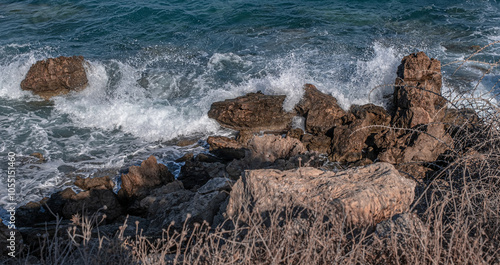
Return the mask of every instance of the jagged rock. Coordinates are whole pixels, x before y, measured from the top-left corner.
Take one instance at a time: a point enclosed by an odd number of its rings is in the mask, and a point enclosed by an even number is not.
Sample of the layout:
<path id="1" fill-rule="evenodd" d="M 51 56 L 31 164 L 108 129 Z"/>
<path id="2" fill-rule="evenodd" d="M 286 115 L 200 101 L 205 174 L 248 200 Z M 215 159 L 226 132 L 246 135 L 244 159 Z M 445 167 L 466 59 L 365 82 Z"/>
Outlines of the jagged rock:
<path id="1" fill-rule="evenodd" d="M 344 124 L 334 128 L 331 149 L 330 157 L 332 161 L 345 162 L 351 163 L 366 158 L 373 160 L 376 158 L 378 149 L 382 148 L 374 139 L 388 130 L 382 126 L 390 126 L 391 117 L 384 108 L 371 104 L 367 104 L 362 106 L 356 105 L 351 106 L 349 112 L 346 116 L 346 120 Z"/>
<path id="2" fill-rule="evenodd" d="M 29 70 L 25 78 L 21 83 L 21 88 L 24 90 L 29 90 L 45 99 L 49 99 L 50 97 L 68 93 L 74 90 L 78 91 L 83 89 L 87 86 L 88 82 L 84 66 L 85 62 L 83 56 L 76 56 L 68 57 L 60 56 L 62 57 L 52 58 L 36 62 Z"/>
<path id="3" fill-rule="evenodd" d="M 314 151 L 325 154 L 329 152 L 331 146 L 332 138 L 329 137 L 325 135 L 319 135 L 315 136 L 310 134 L 304 134 L 301 139 L 301 141 L 306 147 L 308 151 Z"/>
<path id="4" fill-rule="evenodd" d="M 217 178 L 213 178 L 211 179 L 204 185 L 197 190 L 197 192 L 203 195 L 203 194 L 207 194 L 216 191 L 230 191 L 232 185 L 234 184 L 232 180 L 226 178 L 222 178 L 218 177 Z"/>
<path id="5" fill-rule="evenodd" d="M 225 177 L 225 165 L 219 160 L 215 159 L 211 160 L 208 160 L 201 154 L 194 159 L 185 162 L 184 166 L 182 166 L 180 174 L 177 180 L 181 181 L 186 189 L 195 189 L 204 185 L 211 179 L 217 177 Z"/>
<path id="6" fill-rule="evenodd" d="M 289 113 L 284 110 L 282 106 L 286 96 L 282 95 L 278 96 L 269 95 L 265 95 L 260 92 L 255 93 L 250 93 L 244 96 L 213 103 L 208 113 L 209 117 L 216 120 L 221 126 L 236 130 L 243 130 L 256 132 L 261 131 L 284 131 L 290 127 L 294 113 Z"/>
<path id="7" fill-rule="evenodd" d="M 83 178 L 79 176 L 77 176 L 75 181 L 74 184 L 83 190 L 98 189 L 107 189 L 112 190 L 114 186 L 114 184 L 112 180 L 111 180 L 109 176 L 98 177 L 92 178 Z"/>
<path id="8" fill-rule="evenodd" d="M 305 132 L 301 129 L 299 128 L 295 128 L 290 130 L 289 130 L 286 135 L 287 138 L 294 138 L 299 140 L 303 137 L 304 133 Z"/>
<path id="9" fill-rule="evenodd" d="M 318 169 L 307 167 L 284 171 L 264 169 L 246 171 L 240 180 L 233 186 L 227 208 L 227 216 L 244 218 L 249 209 L 262 213 L 282 209 L 288 205 L 299 206 L 314 212 L 316 206 L 326 207 L 327 215 L 332 221 L 337 220 L 341 222 L 345 219 L 348 224 L 356 226 L 373 225 L 396 214 L 407 211 L 414 198 L 414 191 L 416 184 L 411 180 L 402 177 L 394 167 L 387 163 L 378 163 L 363 167 L 354 168 L 339 172 L 323 171 Z"/>
<path id="10" fill-rule="evenodd" d="M 70 188 L 66 188 L 65 190 L 52 194 L 43 207 L 48 209 L 46 210 L 49 210 L 44 213 L 48 215 L 52 215 L 50 212 L 57 215 L 62 216 L 63 214 L 62 210 L 65 204 L 75 196 L 76 196 L 76 193 Z"/>
<path id="11" fill-rule="evenodd" d="M 140 166 L 130 166 L 128 174 L 122 174 L 121 181 L 122 179 L 121 191 L 120 195 L 128 198 L 139 197 L 143 197 L 146 192 L 152 188 L 166 184 L 173 181 L 175 178 L 165 165 L 158 163 L 155 157 L 151 155 L 148 159 L 143 161 Z"/>
<path id="12" fill-rule="evenodd" d="M 392 124 L 405 128 L 411 128 L 419 124 L 426 124 L 435 120 L 439 109 L 444 106 L 444 101 L 441 95 L 442 78 L 440 61 L 434 59 L 430 59 L 424 52 L 419 52 L 404 57 L 397 71 L 397 75 L 393 99 L 396 112 L 395 118 Z"/>
<path id="13" fill-rule="evenodd" d="M 437 158 L 452 146 L 452 137 L 446 132 L 444 124 L 430 124 L 425 126 L 420 127 L 420 131 L 414 131 L 400 136 L 384 151 L 380 153 L 379 157 L 380 161 L 394 164 L 410 162 L 431 162 L 436 161 Z M 394 134 L 394 132 L 389 132 Z"/>
<path id="14" fill-rule="evenodd" d="M 122 214 L 122 207 L 119 202 L 117 196 L 110 190 L 99 190 L 93 189 L 93 190 L 81 192 L 75 195 L 69 200 L 64 204 L 62 211 L 64 218 L 69 219 L 74 215 L 83 213 L 88 215 L 97 214 L 101 216 L 104 214 L 106 215 L 106 221 L 111 221 L 115 219 Z"/>
<path id="15" fill-rule="evenodd" d="M 305 92 L 301 101 L 295 106 L 295 110 L 302 116 L 306 117 L 305 124 L 306 132 L 318 135 L 326 134 L 331 128 L 342 124 L 342 118 L 346 113 L 337 103 L 336 99 L 330 95 L 325 94 L 319 91 L 314 85 L 306 84 L 304 87 Z"/>
<path id="16" fill-rule="evenodd" d="M 210 136 L 207 140 L 208 145 L 209 143 L 210 149 L 209 147 L 210 152 L 219 157 L 226 160 L 241 159 L 245 157 L 245 150 L 242 145 L 236 140 L 221 136 Z"/>
<path id="17" fill-rule="evenodd" d="M 187 219 L 188 225 L 205 221 L 213 225 L 214 217 L 217 215 L 221 205 L 227 197 L 228 182 L 224 179 L 215 178 L 203 186 L 196 192 L 183 189 L 179 189 L 175 187 L 162 190 L 158 189 L 152 194 L 144 198 L 140 203 L 142 208 L 147 209 L 148 213 L 148 217 L 151 221 L 148 232 L 150 234 L 156 234 L 160 232 L 162 228 L 166 229 L 173 223 L 172 228 L 177 229 L 181 229 Z"/>

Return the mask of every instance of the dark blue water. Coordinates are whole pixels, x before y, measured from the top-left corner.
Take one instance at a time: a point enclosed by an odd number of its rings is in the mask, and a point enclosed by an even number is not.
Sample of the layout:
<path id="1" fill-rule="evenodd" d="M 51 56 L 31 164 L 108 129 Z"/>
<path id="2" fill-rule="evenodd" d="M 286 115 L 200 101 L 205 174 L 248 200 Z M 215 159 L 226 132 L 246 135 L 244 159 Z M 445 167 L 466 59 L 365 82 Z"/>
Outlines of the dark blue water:
<path id="1" fill-rule="evenodd" d="M 383 95 L 391 93 L 392 87 L 372 88 L 394 82 L 396 69 L 402 57 L 412 52 L 423 51 L 446 64 L 466 58 L 475 51 L 474 45 L 482 46 L 500 40 L 500 4 L 496 1 L 346 1 L 150 1 L 138 4 L 134 1 L 0 1 L 0 158 L 4 162 L 8 152 L 15 152 L 19 157 L 17 191 L 19 205 L 45 196 L 54 190 L 66 187 L 78 173 L 85 176 L 100 174 L 118 176 L 118 170 L 153 154 L 175 171 L 179 167 L 171 161 L 188 151 L 203 151 L 202 147 L 176 147 L 171 144 L 181 138 L 203 139 L 209 134 L 228 134 L 206 115 L 211 103 L 260 90 L 269 94 L 287 94 L 285 108 L 290 110 L 301 97 L 303 83 L 313 83 L 321 90 L 336 96 L 343 107 L 371 102 L 385 106 Z M 91 63 L 88 68 L 89 86 L 86 90 L 47 102 L 20 89 L 20 83 L 32 63 L 42 59 L 60 56 L 82 55 Z M 456 64 L 444 67 L 444 92 L 451 96 L 469 91 L 488 68 L 483 64 L 468 65 L 452 77 Z M 491 90 L 497 91 L 498 70 L 494 69 L 477 88 L 476 94 Z M 492 45 L 473 59 L 493 63 L 500 59 L 500 45 Z M 42 153 L 48 162 L 36 165 L 29 156 L 33 152 Z M 0 204 L 5 205 L 7 192 L 0 188 Z M 2 180 L 6 180 L 6 165 L 1 164 Z"/>

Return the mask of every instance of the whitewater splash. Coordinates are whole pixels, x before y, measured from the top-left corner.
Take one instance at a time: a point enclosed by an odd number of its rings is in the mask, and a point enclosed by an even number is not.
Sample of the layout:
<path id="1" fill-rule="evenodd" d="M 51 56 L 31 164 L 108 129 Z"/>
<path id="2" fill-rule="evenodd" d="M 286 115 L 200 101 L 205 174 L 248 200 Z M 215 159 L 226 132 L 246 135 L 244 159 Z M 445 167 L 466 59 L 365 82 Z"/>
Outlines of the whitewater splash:
<path id="1" fill-rule="evenodd" d="M 57 56 L 51 48 L 24 52 L 22 48 L 8 47 L 18 51 L 15 56 L 3 57 L 0 68 L 5 75 L 0 76 L 0 109 L 3 114 L 0 118 L 2 140 L 6 139 L 0 147 L 1 152 L 16 152 L 27 161 L 20 166 L 22 174 L 19 185 L 19 205 L 38 200 L 54 191 L 70 186 L 76 175 L 89 176 L 104 175 L 119 176 L 121 170 L 144 159 L 152 153 L 172 170 L 178 174 L 181 164 L 172 162 L 187 152 L 206 152 L 203 144 L 184 147 L 174 146 L 175 141 L 184 138 L 204 139 L 209 135 L 227 135 L 232 132 L 222 128 L 214 121 L 208 118 L 207 113 L 213 102 L 236 97 L 252 92 L 261 91 L 266 94 L 287 96 L 283 108 L 290 112 L 303 96 L 303 84 L 312 83 L 322 92 L 333 95 L 345 110 L 353 104 L 372 103 L 386 107 L 388 102 L 385 96 L 392 93 L 397 67 L 407 51 L 374 42 L 370 49 L 358 57 L 342 54 L 325 54 L 316 49 L 298 49 L 290 51 L 284 56 L 269 57 L 249 54 L 195 52 L 187 53 L 183 51 L 156 47 L 145 50 L 135 57 L 124 60 L 113 59 L 109 60 L 88 59 L 87 71 L 89 86 L 83 91 L 57 97 L 48 102 L 20 89 L 19 85 L 31 65 L 38 60 Z M 36 164 L 29 162 L 29 154 L 39 152 L 48 160 L 44 163 Z M 0 190 L 0 205 L 6 205 L 6 192 Z M 301 127 L 304 120 L 295 120 L 294 127 Z M 453 90 L 447 86 L 444 90 Z"/>

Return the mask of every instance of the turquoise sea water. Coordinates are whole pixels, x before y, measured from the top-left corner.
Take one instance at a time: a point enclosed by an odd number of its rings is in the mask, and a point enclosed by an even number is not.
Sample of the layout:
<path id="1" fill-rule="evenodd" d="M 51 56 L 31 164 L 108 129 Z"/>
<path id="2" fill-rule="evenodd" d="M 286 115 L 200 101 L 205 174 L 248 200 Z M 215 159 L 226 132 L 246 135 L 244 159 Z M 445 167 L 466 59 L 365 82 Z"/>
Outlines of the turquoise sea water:
<path id="1" fill-rule="evenodd" d="M 496 1 L 397 1 L 393 0 L 377 1 L 215 1 L 209 0 L 187 1 L 112 1 L 107 0 L 67 1 L 0 1 L 0 139 L 0 170 L 2 185 L 6 186 L 7 152 L 16 152 L 18 160 L 16 193 L 18 205 L 41 198 L 68 185 L 76 174 L 88 175 L 105 174 L 118 177 L 120 170 L 153 154 L 175 171 L 180 166 L 172 162 L 188 150 L 200 152 L 202 147 L 176 147 L 171 144 L 181 138 L 202 139 L 208 135 L 230 133 L 206 116 L 212 102 L 234 97 L 260 90 L 269 94 L 287 94 L 285 109 L 291 109 L 300 98 L 302 84 L 313 83 L 322 91 L 336 96 L 343 107 L 371 102 L 381 105 L 387 104 L 383 96 L 391 92 L 391 87 L 372 88 L 394 82 L 397 67 L 402 57 L 412 52 L 423 51 L 445 64 L 465 58 L 474 52 L 473 45 L 483 46 L 500 39 L 500 3 Z M 61 56 L 82 55 L 91 63 L 88 69 L 89 87 L 84 91 L 47 102 L 20 89 L 20 83 L 30 66 L 39 59 Z M 458 74 L 452 76 L 455 65 L 444 67 L 444 92 L 461 93 L 474 85 L 485 70 L 484 65 L 468 65 Z M 497 63 L 500 58 L 500 44 L 484 50 L 477 60 Z M 498 91 L 497 81 L 500 75 L 496 69 L 480 85 L 479 89 Z M 29 155 L 35 152 L 42 153 L 47 161 L 37 165 Z M 7 190 L 0 187 L 0 206 L 7 203 Z"/>

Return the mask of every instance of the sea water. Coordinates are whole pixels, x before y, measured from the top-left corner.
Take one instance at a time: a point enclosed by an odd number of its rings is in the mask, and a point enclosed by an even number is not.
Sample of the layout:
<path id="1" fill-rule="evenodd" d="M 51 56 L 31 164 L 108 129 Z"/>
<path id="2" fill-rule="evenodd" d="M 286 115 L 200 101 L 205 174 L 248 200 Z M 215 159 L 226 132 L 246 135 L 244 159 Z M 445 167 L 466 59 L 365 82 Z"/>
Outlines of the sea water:
<path id="1" fill-rule="evenodd" d="M 208 117 L 207 112 L 213 102 L 235 97 L 259 90 L 266 94 L 287 95 L 283 108 L 290 111 L 301 98 L 303 84 L 312 83 L 320 90 L 336 97 L 343 108 L 348 109 L 350 105 L 370 103 L 386 106 L 402 56 L 422 50 L 443 63 L 444 94 L 459 95 L 477 87 L 475 93 L 495 98 L 500 76 L 497 67 L 488 73 L 488 64 L 476 63 L 465 65 L 458 74 L 453 71 L 460 65 L 453 62 L 467 58 L 479 48 L 500 39 L 500 3 L 496 1 L 428 0 L 334 1 L 263 0 L 243 1 L 200 0 L 194 1 L 149 1 L 71 0 L 17 1 L 0 0 L 0 199 L 2 208 L 8 203 L 7 181 L 8 153 L 16 153 L 16 206 L 42 198 L 71 185 L 77 175 L 86 176 L 108 175 L 117 180 L 123 170 L 153 154 L 177 174 L 181 165 L 173 161 L 187 152 L 207 152 L 203 141 L 209 135 L 226 135 L 230 133 Z M 86 70 L 90 84 L 85 90 L 45 101 L 20 88 L 20 84 L 33 62 L 51 57 L 81 55 L 89 62 Z M 472 59 L 496 64 L 500 58 L 500 45 L 492 45 Z M 197 144 L 181 147 L 174 145 L 180 139 L 200 140 Z M 37 152 L 46 160 L 41 164 L 31 154 Z M 477 86 L 477 82 L 486 71 L 489 75 Z"/>

